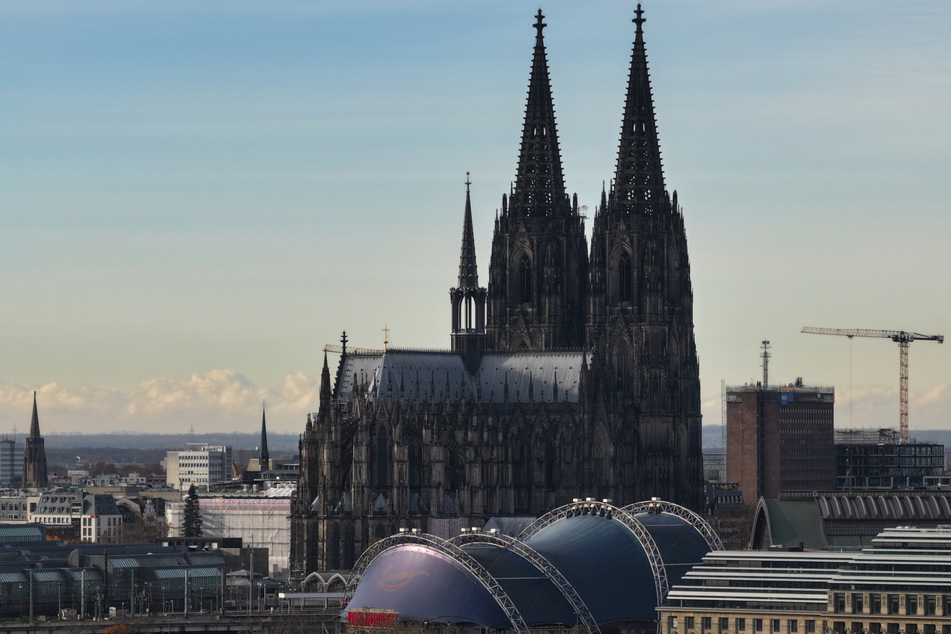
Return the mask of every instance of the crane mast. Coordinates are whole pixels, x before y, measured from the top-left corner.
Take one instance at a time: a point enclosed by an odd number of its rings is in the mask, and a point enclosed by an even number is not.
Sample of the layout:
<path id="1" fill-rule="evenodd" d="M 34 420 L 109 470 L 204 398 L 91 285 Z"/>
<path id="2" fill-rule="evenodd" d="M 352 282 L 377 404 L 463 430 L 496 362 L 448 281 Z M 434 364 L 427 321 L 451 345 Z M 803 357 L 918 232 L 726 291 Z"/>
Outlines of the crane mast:
<path id="1" fill-rule="evenodd" d="M 801 332 L 808 334 L 819 334 L 845 336 L 851 339 L 856 336 L 861 337 L 887 338 L 899 344 L 900 358 L 899 392 L 900 400 L 899 423 L 900 442 L 904 444 L 909 441 L 908 426 L 908 348 L 911 341 L 935 341 L 939 343 L 944 343 L 944 335 L 926 335 L 912 332 L 891 330 L 857 329 L 845 329 L 804 327 Z"/>

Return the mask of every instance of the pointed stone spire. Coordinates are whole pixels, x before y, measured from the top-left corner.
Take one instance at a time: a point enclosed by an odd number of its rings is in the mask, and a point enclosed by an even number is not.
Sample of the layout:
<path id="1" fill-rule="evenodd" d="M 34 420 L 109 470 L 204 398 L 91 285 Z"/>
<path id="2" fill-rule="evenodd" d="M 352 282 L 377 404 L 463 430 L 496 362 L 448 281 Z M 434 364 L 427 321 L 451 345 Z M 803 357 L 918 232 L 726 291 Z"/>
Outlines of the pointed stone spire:
<path id="1" fill-rule="evenodd" d="M 614 211 L 622 215 L 652 215 L 659 212 L 665 195 L 665 189 L 647 59 L 643 35 L 643 11 L 638 3 L 635 18 L 636 30 L 617 161 L 614 189 L 612 199 Z"/>
<path id="2" fill-rule="evenodd" d="M 332 392 L 327 353 L 325 350 L 320 380 L 319 405 L 321 413 L 329 413 L 329 409 L 332 398 Z M 325 412 L 325 407 L 328 410 Z"/>
<path id="3" fill-rule="evenodd" d="M 29 436 L 27 437 L 24 450 L 22 483 L 24 488 L 34 488 L 41 489 L 48 486 L 47 464 L 45 450 L 45 442 L 40 433 L 37 408 L 36 392 L 34 390 L 32 416 Z"/>
<path id="4" fill-rule="evenodd" d="M 465 367 L 472 375 L 476 372 L 480 362 L 485 340 L 485 311 L 487 292 L 486 288 L 479 287 L 472 217 L 470 190 L 471 182 L 467 171 L 465 211 L 458 282 L 458 286 L 450 289 L 450 296 L 452 316 L 451 333 L 452 351 L 462 354 Z"/>
<path id="5" fill-rule="evenodd" d="M 508 209 L 516 217 L 570 216 L 571 208 L 567 201 L 555 123 L 555 116 L 546 53 L 542 31 L 545 26 L 540 8 L 534 25 L 537 31 L 515 187 Z"/>
<path id="6" fill-rule="evenodd" d="M 37 439 L 41 438 L 40 430 L 39 426 L 36 395 L 36 391 L 34 391 L 33 398 L 32 416 L 29 434 L 29 438 L 33 439 Z"/>
<path id="7" fill-rule="evenodd" d="M 269 469 L 269 454 L 267 438 L 266 421 L 266 415 L 264 407 L 262 407 L 261 439 L 260 442 L 259 467 L 260 471 L 265 471 Z"/>
<path id="8" fill-rule="evenodd" d="M 458 287 L 463 289 L 468 288 L 478 288 L 478 274 L 472 217 L 470 194 L 471 182 L 467 171 L 465 210 L 459 273 Z"/>

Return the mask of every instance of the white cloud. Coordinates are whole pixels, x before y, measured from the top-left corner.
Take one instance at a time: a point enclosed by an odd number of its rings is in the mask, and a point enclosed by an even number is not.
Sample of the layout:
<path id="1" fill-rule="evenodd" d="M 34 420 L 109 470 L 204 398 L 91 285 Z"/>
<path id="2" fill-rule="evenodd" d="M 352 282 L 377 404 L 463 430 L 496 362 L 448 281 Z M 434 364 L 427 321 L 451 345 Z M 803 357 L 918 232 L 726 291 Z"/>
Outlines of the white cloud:
<path id="1" fill-rule="evenodd" d="M 279 385 L 271 387 L 258 386 L 246 376 L 233 370 L 221 369 L 191 376 L 187 379 L 154 378 L 143 382 L 128 392 L 87 386 L 69 387 L 51 383 L 36 388 L 41 432 L 62 432 L 137 431 L 145 433 L 174 433 L 186 431 L 192 426 L 203 431 L 254 431 L 263 403 L 267 404 L 269 430 L 294 432 L 303 428 L 306 412 L 317 410 L 320 378 L 299 371 L 286 375 Z M 30 423 L 33 388 L 0 382 L 0 433 L 27 432 Z"/>

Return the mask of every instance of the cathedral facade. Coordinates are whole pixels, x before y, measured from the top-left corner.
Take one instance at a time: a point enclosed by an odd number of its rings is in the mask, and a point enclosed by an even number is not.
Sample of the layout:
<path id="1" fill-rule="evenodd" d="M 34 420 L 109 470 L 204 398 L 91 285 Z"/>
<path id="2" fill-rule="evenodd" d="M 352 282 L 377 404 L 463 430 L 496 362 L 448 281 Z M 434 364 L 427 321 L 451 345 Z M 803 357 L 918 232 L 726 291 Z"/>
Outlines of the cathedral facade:
<path id="1" fill-rule="evenodd" d="M 540 10 L 535 19 L 536 38 L 516 179 L 496 218 L 486 288 L 479 285 L 470 199 L 467 185 L 458 283 L 450 290 L 451 344 L 447 352 L 349 349 L 344 335 L 334 376 L 324 355 L 318 412 L 309 415 L 300 443 L 300 479 L 291 510 L 291 567 L 298 580 L 311 571 L 351 568 L 368 545 L 405 527 L 448 537 L 463 526 L 481 526 L 488 517 L 533 517 L 578 498 L 610 499 L 618 507 L 656 496 L 693 509 L 701 508 L 702 476 L 699 368 L 693 330 L 692 292 L 683 216 L 676 197 L 665 188 L 644 44 L 642 12 L 639 5 L 615 177 L 602 196 L 594 220 L 590 249 L 576 197 L 569 198 L 564 184 Z"/>

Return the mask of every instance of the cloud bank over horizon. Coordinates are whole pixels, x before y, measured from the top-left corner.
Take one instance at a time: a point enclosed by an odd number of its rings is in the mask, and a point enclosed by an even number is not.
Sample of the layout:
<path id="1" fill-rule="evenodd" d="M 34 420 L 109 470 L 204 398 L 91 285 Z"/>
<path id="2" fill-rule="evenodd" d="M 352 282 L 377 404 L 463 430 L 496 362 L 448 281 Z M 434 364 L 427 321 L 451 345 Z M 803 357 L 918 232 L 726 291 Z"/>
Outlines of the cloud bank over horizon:
<path id="1" fill-rule="evenodd" d="M 275 386 L 260 386 L 243 373 L 229 369 L 217 369 L 203 373 L 194 373 L 186 379 L 158 377 L 143 381 L 128 391 L 87 385 L 69 386 L 53 382 L 36 387 L 41 433 L 109 433 L 114 432 L 167 433 L 256 432 L 259 428 L 262 403 L 266 407 L 269 432 L 298 433 L 303 430 L 307 413 L 318 410 L 320 376 L 298 371 L 289 373 Z M 899 399 L 895 386 L 836 387 L 836 427 L 897 428 Z M 947 412 L 951 407 L 951 385 L 940 384 L 925 391 L 909 391 L 910 431 L 947 428 Z M 27 433 L 30 425 L 33 387 L 0 382 L 0 435 Z M 702 402 L 704 425 L 718 425 L 721 421 L 721 404 L 719 397 Z"/>
<path id="2" fill-rule="evenodd" d="M 244 374 L 231 369 L 218 369 L 203 373 L 194 373 L 188 379 L 156 378 L 143 381 L 128 391 L 86 385 L 70 386 L 50 383 L 36 387 L 39 420 L 42 433 L 110 432 L 183 433 L 193 428 L 196 432 L 253 432 L 259 429 L 262 404 L 266 407 L 269 431 L 289 433 L 303 430 L 307 413 L 317 409 L 319 392 L 319 376 L 298 371 L 287 374 L 277 386 L 258 386 Z M 30 429 L 33 387 L 0 382 L 0 434 L 25 434 Z"/>

